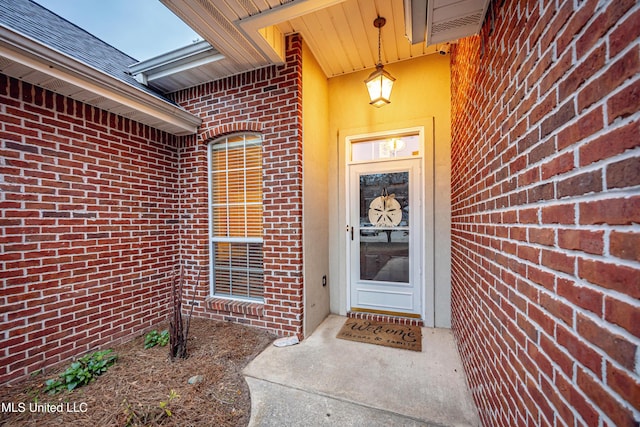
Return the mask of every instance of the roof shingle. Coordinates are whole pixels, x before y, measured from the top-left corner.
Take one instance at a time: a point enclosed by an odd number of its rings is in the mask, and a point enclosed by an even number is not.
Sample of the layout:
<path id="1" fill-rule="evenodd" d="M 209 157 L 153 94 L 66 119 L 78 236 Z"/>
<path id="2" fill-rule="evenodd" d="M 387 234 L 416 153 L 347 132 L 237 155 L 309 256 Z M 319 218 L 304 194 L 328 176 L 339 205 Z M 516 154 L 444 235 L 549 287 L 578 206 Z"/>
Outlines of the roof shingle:
<path id="1" fill-rule="evenodd" d="M 136 59 L 124 53 L 81 28 L 34 2 L 30 0 L 0 0 L 0 24 L 12 30 L 39 42 L 46 46 L 69 56 L 102 72 L 161 99 L 173 103 L 168 99 L 137 81 L 128 72 L 128 66 L 137 63 Z"/>

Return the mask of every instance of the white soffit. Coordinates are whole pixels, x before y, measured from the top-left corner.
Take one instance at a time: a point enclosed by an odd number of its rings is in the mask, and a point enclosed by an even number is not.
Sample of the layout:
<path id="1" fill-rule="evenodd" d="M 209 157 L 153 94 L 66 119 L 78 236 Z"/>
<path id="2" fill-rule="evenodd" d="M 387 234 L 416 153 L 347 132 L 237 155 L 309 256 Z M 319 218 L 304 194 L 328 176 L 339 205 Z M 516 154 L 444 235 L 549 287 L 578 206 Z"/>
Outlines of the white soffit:
<path id="1" fill-rule="evenodd" d="M 426 31 L 426 41 L 427 45 L 449 42 L 461 38 L 473 35 L 478 34 L 483 24 L 485 15 L 489 6 L 490 0 L 428 0 Z"/>
<path id="2" fill-rule="evenodd" d="M 372 24 L 377 16 L 386 17 L 387 23 L 382 29 L 381 62 L 388 64 L 448 50 L 446 43 L 479 32 L 490 0 L 159 0 L 220 52 L 225 58 L 210 67 L 222 67 L 226 60 L 229 75 L 284 62 L 285 49 L 284 38 L 287 34 L 299 33 L 314 55 L 327 77 L 332 77 L 373 68 L 378 61 L 378 31 Z"/>
<path id="3" fill-rule="evenodd" d="M 216 77 L 216 70 L 224 69 L 225 57 L 221 54 L 206 41 L 200 41 L 192 44 L 129 66 L 129 73 L 140 83 L 147 85 L 164 93 L 172 92 L 177 88 L 184 88 L 200 84 L 202 78 L 207 76 Z M 215 64 L 220 62 L 224 64 Z"/>
<path id="4" fill-rule="evenodd" d="M 247 70 L 273 64 L 282 64 L 285 59 L 285 48 L 284 41 L 285 35 L 277 25 L 303 15 L 308 15 L 346 0 L 296 0 L 292 1 L 266 0 L 225 1 L 211 0 L 159 0 L 222 53 L 227 58 L 236 64 L 238 69 Z"/>
<path id="5" fill-rule="evenodd" d="M 260 9 L 249 8 L 248 10 L 235 1 L 230 2 L 213 0 L 160 0 L 163 4 L 173 12 L 213 46 L 232 63 L 233 70 L 237 73 L 266 66 L 271 64 L 267 56 L 248 41 L 247 37 L 241 32 L 237 24 L 238 20 L 248 17 L 251 12 L 259 13 Z M 270 9 L 268 4 L 265 9 Z"/>
<path id="6" fill-rule="evenodd" d="M 283 4 L 282 6 L 270 9 L 238 21 L 238 25 L 246 36 L 252 41 L 254 45 L 264 53 L 273 63 L 283 63 L 285 59 L 284 34 L 277 25 L 298 17 L 311 14 L 337 4 L 344 2 L 346 0 L 299 0 Z"/>

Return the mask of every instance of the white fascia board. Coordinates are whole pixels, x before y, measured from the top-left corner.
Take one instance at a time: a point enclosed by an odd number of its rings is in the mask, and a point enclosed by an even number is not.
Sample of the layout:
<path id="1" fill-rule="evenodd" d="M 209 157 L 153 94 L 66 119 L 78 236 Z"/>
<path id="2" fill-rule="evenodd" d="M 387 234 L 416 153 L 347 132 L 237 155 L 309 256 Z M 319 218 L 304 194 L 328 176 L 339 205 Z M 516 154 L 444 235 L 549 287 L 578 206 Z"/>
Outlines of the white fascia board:
<path id="1" fill-rule="evenodd" d="M 174 55 L 158 57 L 154 58 L 147 63 L 147 61 L 139 63 L 129 67 L 130 71 L 139 82 L 146 84 L 155 80 L 175 74 L 204 65 L 226 58 L 206 42 L 208 49 L 192 50 L 185 51 L 183 55 Z"/>
<path id="2" fill-rule="evenodd" d="M 224 59 L 223 55 L 219 54 L 214 56 L 209 56 L 187 62 L 175 64 L 145 73 L 149 82 L 165 77 L 176 74 L 181 72 Z"/>
<path id="3" fill-rule="evenodd" d="M 203 40 L 181 48 L 148 59 L 129 66 L 129 71 L 133 74 L 152 72 L 154 70 L 158 68 L 173 64 L 179 61 L 187 61 L 191 58 L 197 57 L 208 54 L 212 55 L 219 55 L 218 51 L 206 41 Z"/>
<path id="4" fill-rule="evenodd" d="M 241 67 L 247 70 L 269 65 L 270 63 L 263 53 L 247 40 L 235 24 L 221 14 L 214 17 L 213 12 L 218 8 L 214 5 L 210 4 L 208 0 L 160 0 L 165 6 L 174 13 L 190 27 L 207 40 L 211 41 L 215 47 L 231 61 Z"/>
<path id="5" fill-rule="evenodd" d="M 404 10 L 405 30 L 405 35 L 412 45 L 423 43 L 426 37 L 427 19 L 427 0 L 404 0 L 403 6 Z"/>
<path id="6" fill-rule="evenodd" d="M 0 30 L 0 55 L 21 64 L 113 101 L 119 104 L 171 125 L 178 129 L 173 134 L 180 135 L 195 134 L 202 121 L 200 118 L 164 100 L 147 93 L 127 83 L 113 77 L 95 68 L 12 30 L 2 26 Z"/>

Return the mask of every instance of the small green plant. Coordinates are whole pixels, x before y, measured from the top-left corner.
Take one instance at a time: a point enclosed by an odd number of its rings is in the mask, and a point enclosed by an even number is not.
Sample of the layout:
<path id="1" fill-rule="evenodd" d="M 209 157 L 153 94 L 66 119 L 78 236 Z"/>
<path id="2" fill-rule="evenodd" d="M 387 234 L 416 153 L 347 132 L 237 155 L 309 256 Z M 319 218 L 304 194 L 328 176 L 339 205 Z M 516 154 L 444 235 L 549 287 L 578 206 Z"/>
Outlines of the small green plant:
<path id="1" fill-rule="evenodd" d="M 155 425 L 161 424 L 165 418 L 172 417 L 173 413 L 169 407 L 171 403 L 174 399 L 180 398 L 180 396 L 175 390 L 171 389 L 167 400 L 159 402 L 159 405 L 150 407 L 139 404 L 131 404 L 126 398 L 123 400 L 124 410 L 124 426 L 129 427 Z"/>
<path id="2" fill-rule="evenodd" d="M 147 349 L 154 347 L 158 345 L 162 347 L 166 346 L 168 344 L 170 336 L 169 335 L 169 331 L 165 330 L 161 332 L 156 331 L 158 330 L 153 330 L 145 335 L 144 348 Z"/>
<path id="3" fill-rule="evenodd" d="M 159 404 L 160 408 L 164 410 L 164 413 L 169 417 L 173 416 L 171 411 L 168 407 L 169 403 L 174 399 L 180 397 L 175 390 L 171 389 L 167 401 L 161 401 Z"/>
<path id="4" fill-rule="evenodd" d="M 53 394 L 59 393 L 65 388 L 70 391 L 89 383 L 102 374 L 112 365 L 117 361 L 117 355 L 111 350 L 103 350 L 86 355 L 71 364 L 72 365 L 56 378 L 50 379 L 45 382 L 45 387 L 44 391 Z"/>

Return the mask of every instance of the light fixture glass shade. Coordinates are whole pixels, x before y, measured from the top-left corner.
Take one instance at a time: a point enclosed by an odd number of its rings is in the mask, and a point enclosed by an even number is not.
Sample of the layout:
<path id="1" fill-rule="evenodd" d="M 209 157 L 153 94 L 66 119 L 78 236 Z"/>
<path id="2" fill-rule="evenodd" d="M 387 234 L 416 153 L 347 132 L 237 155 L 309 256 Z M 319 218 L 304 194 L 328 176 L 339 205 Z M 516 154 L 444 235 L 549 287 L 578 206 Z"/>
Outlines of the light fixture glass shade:
<path id="1" fill-rule="evenodd" d="M 405 141 L 401 138 L 392 138 L 390 139 L 385 141 L 387 149 L 391 152 L 395 154 L 399 151 L 403 150 L 406 146 L 406 145 Z"/>
<path id="2" fill-rule="evenodd" d="M 365 81 L 369 94 L 370 100 L 370 104 L 379 107 L 390 103 L 390 96 L 395 78 L 383 68 L 383 64 L 378 64 L 375 70 Z"/>

